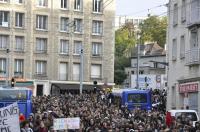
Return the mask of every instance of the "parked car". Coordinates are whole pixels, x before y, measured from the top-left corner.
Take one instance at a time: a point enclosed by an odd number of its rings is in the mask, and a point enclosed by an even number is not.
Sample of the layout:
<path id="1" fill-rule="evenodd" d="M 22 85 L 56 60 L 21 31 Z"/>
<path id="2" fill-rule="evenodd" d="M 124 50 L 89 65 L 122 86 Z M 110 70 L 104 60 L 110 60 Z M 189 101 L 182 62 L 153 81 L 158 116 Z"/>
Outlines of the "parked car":
<path id="1" fill-rule="evenodd" d="M 194 110 L 169 110 L 168 112 L 167 110 L 166 117 L 166 122 L 167 126 L 171 126 L 174 121 L 174 120 L 185 118 L 183 119 L 187 119 L 187 118 L 193 122 L 193 126 L 195 126 L 195 123 L 199 121 L 199 117 L 197 112 Z"/>

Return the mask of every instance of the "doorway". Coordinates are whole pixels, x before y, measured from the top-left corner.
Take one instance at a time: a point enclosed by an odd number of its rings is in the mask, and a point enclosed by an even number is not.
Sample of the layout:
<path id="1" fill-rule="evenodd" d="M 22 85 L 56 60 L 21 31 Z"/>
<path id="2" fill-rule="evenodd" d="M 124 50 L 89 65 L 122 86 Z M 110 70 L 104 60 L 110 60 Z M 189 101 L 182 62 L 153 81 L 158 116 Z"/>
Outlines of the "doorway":
<path id="1" fill-rule="evenodd" d="M 37 85 L 37 90 L 36 88 L 37 92 L 36 90 L 36 96 L 43 96 L 43 85 Z"/>

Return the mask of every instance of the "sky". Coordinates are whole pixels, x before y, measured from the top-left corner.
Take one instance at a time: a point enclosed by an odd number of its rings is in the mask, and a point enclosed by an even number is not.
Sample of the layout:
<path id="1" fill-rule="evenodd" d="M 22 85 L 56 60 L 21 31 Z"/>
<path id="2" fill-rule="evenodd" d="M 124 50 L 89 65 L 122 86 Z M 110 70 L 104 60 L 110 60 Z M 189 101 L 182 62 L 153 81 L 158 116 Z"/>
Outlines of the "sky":
<path id="1" fill-rule="evenodd" d="M 162 5 L 167 3 L 169 1 L 167 0 L 116 0 L 116 15 L 131 16 L 139 17 L 142 16 L 147 16 L 148 13 L 148 9 L 150 9 L 149 11 L 151 14 L 156 15 L 166 15 L 167 8 L 164 6 L 157 8 L 154 7 L 161 5 Z M 153 6 L 154 8 L 154 9 L 151 9 Z"/>

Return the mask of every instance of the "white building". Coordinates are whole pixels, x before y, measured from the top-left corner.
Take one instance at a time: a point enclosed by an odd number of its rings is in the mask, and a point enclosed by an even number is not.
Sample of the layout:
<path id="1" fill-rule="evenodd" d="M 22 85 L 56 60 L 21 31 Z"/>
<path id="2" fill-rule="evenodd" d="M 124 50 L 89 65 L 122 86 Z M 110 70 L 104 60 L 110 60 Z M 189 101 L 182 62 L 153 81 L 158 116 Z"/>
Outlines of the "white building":
<path id="1" fill-rule="evenodd" d="M 200 5 L 200 0 L 169 0 L 168 11 L 168 16 L 169 20 L 167 38 L 168 51 L 167 58 L 169 63 L 168 74 L 168 92 L 167 109 L 177 108 L 175 109 L 190 107 L 188 108 L 200 111 L 200 94 L 199 90 L 200 74 L 200 48 L 199 44 L 200 36 L 200 17 L 199 13 Z"/>
<path id="2" fill-rule="evenodd" d="M 157 44 L 156 43 L 152 43 L 150 44 L 142 45 L 140 46 L 140 50 L 139 67 L 140 65 L 139 72 L 139 82 L 140 88 L 144 89 L 145 88 L 160 89 L 164 89 L 166 85 L 167 81 L 166 76 L 166 68 L 165 70 L 166 64 L 166 57 L 165 50 Z M 133 54 L 133 57 L 131 57 L 131 67 L 124 68 L 127 75 L 127 79 L 125 81 L 125 86 L 133 88 L 136 87 L 137 66 L 137 58 L 136 54 Z M 136 49 L 132 49 L 136 52 L 137 47 Z M 146 81 L 145 83 L 145 78 L 147 78 Z M 148 87 L 147 85 L 148 83 Z"/>
<path id="3" fill-rule="evenodd" d="M 136 27 L 134 28 L 138 28 L 139 24 L 143 22 L 144 20 L 148 18 L 149 17 L 140 17 L 126 16 L 116 16 L 115 19 L 115 30 L 119 29 L 120 28 L 127 23 L 131 23 Z"/>

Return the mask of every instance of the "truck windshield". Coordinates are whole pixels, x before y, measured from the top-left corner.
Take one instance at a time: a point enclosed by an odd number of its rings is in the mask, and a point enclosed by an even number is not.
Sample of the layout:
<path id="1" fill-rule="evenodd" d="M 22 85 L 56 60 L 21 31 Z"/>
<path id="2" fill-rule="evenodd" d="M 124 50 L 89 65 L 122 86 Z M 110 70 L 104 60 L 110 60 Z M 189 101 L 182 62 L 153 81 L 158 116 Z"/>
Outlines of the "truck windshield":
<path id="1" fill-rule="evenodd" d="M 187 120 L 187 119 L 193 121 L 197 121 L 197 116 L 195 112 L 177 112 L 175 115 L 176 118 Z"/>

